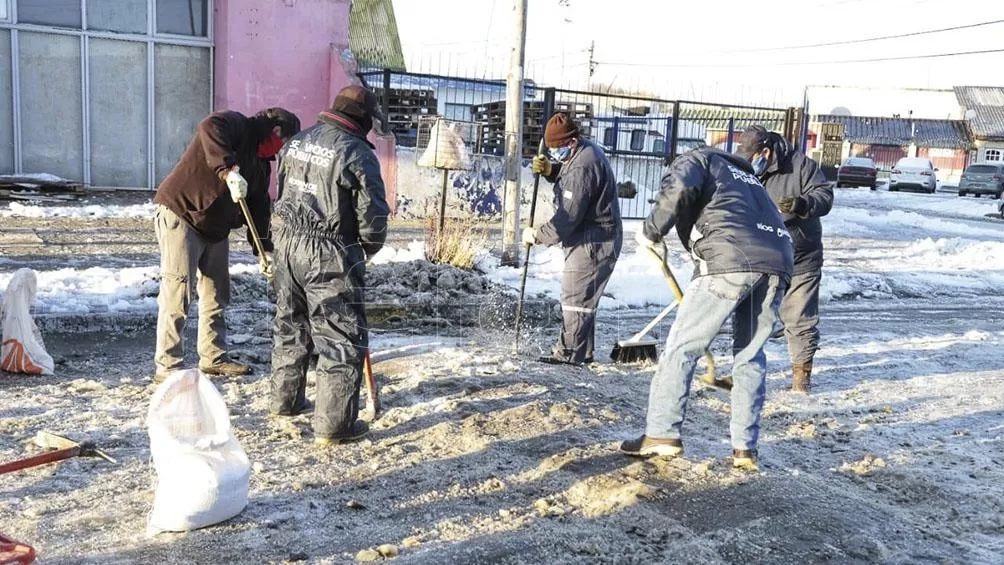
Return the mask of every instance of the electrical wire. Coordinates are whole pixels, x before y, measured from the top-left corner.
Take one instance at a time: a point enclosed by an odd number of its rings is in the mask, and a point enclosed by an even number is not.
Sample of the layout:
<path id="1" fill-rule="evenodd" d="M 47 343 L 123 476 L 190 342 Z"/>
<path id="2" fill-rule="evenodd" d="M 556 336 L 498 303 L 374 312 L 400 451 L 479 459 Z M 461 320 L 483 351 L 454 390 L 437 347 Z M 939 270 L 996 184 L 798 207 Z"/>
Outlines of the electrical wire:
<path id="1" fill-rule="evenodd" d="M 711 64 L 655 64 L 596 61 L 597 64 L 620 67 L 669 68 L 714 68 L 779 67 L 793 66 L 852 64 L 928 59 L 999 53 L 1004 53 L 1004 49 L 986 49 L 970 51 L 902 56 L 843 60 L 791 62 L 754 62 Z"/>

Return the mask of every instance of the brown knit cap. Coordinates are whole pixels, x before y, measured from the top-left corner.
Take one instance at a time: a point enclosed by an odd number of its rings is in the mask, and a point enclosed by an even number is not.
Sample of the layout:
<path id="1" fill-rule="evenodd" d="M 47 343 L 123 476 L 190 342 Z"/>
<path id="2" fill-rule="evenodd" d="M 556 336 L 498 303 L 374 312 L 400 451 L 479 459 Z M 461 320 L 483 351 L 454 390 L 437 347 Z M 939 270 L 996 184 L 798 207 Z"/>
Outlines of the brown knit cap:
<path id="1" fill-rule="evenodd" d="M 563 146 L 567 144 L 572 140 L 579 137 L 580 132 L 575 122 L 564 112 L 557 112 L 551 116 L 546 125 L 544 135 L 544 139 L 546 147 L 551 148 L 555 148 Z"/>

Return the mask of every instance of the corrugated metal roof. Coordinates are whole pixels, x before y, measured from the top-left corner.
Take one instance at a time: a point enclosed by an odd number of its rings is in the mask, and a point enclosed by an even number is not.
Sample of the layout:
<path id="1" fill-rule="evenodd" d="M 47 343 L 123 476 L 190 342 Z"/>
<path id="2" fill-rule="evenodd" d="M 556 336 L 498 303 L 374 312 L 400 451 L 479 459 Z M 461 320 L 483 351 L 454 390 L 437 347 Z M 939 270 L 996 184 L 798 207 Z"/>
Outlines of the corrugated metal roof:
<path id="1" fill-rule="evenodd" d="M 391 0 L 353 0 L 349 18 L 349 46 L 361 67 L 387 68 L 402 71 L 406 70 L 402 46 L 401 45 Z"/>
<path id="2" fill-rule="evenodd" d="M 972 110 L 976 115 L 967 121 L 973 137 L 980 139 L 1004 139 L 1004 87 L 989 87 L 961 86 L 954 89 L 959 104 L 967 110 Z"/>
<path id="3" fill-rule="evenodd" d="M 812 123 L 827 122 L 843 124 L 845 139 L 853 143 L 881 145 L 908 146 L 913 141 L 917 146 L 943 148 L 969 148 L 972 144 L 965 123 L 957 120 L 938 120 L 916 119 L 912 121 L 908 118 L 865 117 L 853 116 L 819 115 L 812 118 Z"/>
<path id="4" fill-rule="evenodd" d="M 733 125 L 734 131 L 742 131 L 752 125 L 762 125 L 770 130 L 777 131 L 783 130 L 784 124 L 784 112 L 779 110 L 764 110 L 756 109 L 685 105 L 681 105 L 680 113 L 681 119 L 693 121 L 708 129 L 719 130 L 728 130 L 730 119 L 734 120 Z"/>

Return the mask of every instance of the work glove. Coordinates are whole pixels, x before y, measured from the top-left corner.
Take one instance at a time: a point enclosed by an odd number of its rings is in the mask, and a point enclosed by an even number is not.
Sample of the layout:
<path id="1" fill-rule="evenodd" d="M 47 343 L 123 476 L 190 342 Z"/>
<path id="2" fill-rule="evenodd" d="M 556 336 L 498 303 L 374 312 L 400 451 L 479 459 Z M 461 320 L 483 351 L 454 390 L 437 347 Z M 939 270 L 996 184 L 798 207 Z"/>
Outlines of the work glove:
<path id="1" fill-rule="evenodd" d="M 536 174 L 539 174 L 546 177 L 550 175 L 552 171 L 552 166 L 550 160 L 544 155 L 536 155 L 531 162 L 531 171 Z"/>
<path id="2" fill-rule="evenodd" d="M 661 238 L 657 241 L 653 241 L 646 236 L 643 228 L 640 227 L 635 233 L 635 239 L 638 244 L 640 249 L 644 250 L 646 248 L 652 249 L 658 251 L 662 242 Z"/>
<path id="3" fill-rule="evenodd" d="M 229 171 L 225 179 L 233 201 L 236 203 L 246 198 L 248 190 L 248 184 L 245 178 L 238 172 L 238 168 L 235 167 Z"/>
<path id="4" fill-rule="evenodd" d="M 536 244 L 536 228 L 528 227 L 523 229 L 522 233 L 521 238 L 523 244 L 531 246 Z"/>
<path id="5" fill-rule="evenodd" d="M 809 211 L 809 205 L 807 200 L 803 197 L 799 196 L 800 197 L 789 198 L 785 198 L 780 201 L 778 205 L 779 209 L 782 213 L 802 216 Z"/>

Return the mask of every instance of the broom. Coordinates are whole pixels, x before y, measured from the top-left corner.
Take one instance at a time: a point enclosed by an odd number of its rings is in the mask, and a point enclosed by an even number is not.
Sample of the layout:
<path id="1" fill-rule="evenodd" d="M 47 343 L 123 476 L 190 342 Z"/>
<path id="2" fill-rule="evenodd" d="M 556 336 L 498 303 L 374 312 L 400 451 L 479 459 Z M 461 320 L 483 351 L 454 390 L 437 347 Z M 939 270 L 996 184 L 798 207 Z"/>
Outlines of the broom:
<path id="1" fill-rule="evenodd" d="M 654 362 L 658 360 L 658 340 L 652 339 L 643 340 L 643 338 L 677 306 L 678 302 L 674 301 L 669 305 L 638 333 L 626 340 L 621 340 L 616 343 L 610 355 L 611 360 L 617 363 L 631 363 Z"/>
<path id="2" fill-rule="evenodd" d="M 648 249 L 658 262 L 665 278 L 671 289 L 677 302 L 682 302 L 683 297 L 683 293 L 670 268 L 667 261 L 666 256 L 668 252 L 665 242 L 662 242 L 662 256 L 653 248 L 648 246 Z M 705 357 L 708 368 L 707 372 L 699 376 L 698 380 L 707 385 L 724 390 L 731 390 L 733 383 L 731 378 L 717 379 L 715 375 L 715 365 L 714 358 L 709 350 L 705 350 Z"/>

